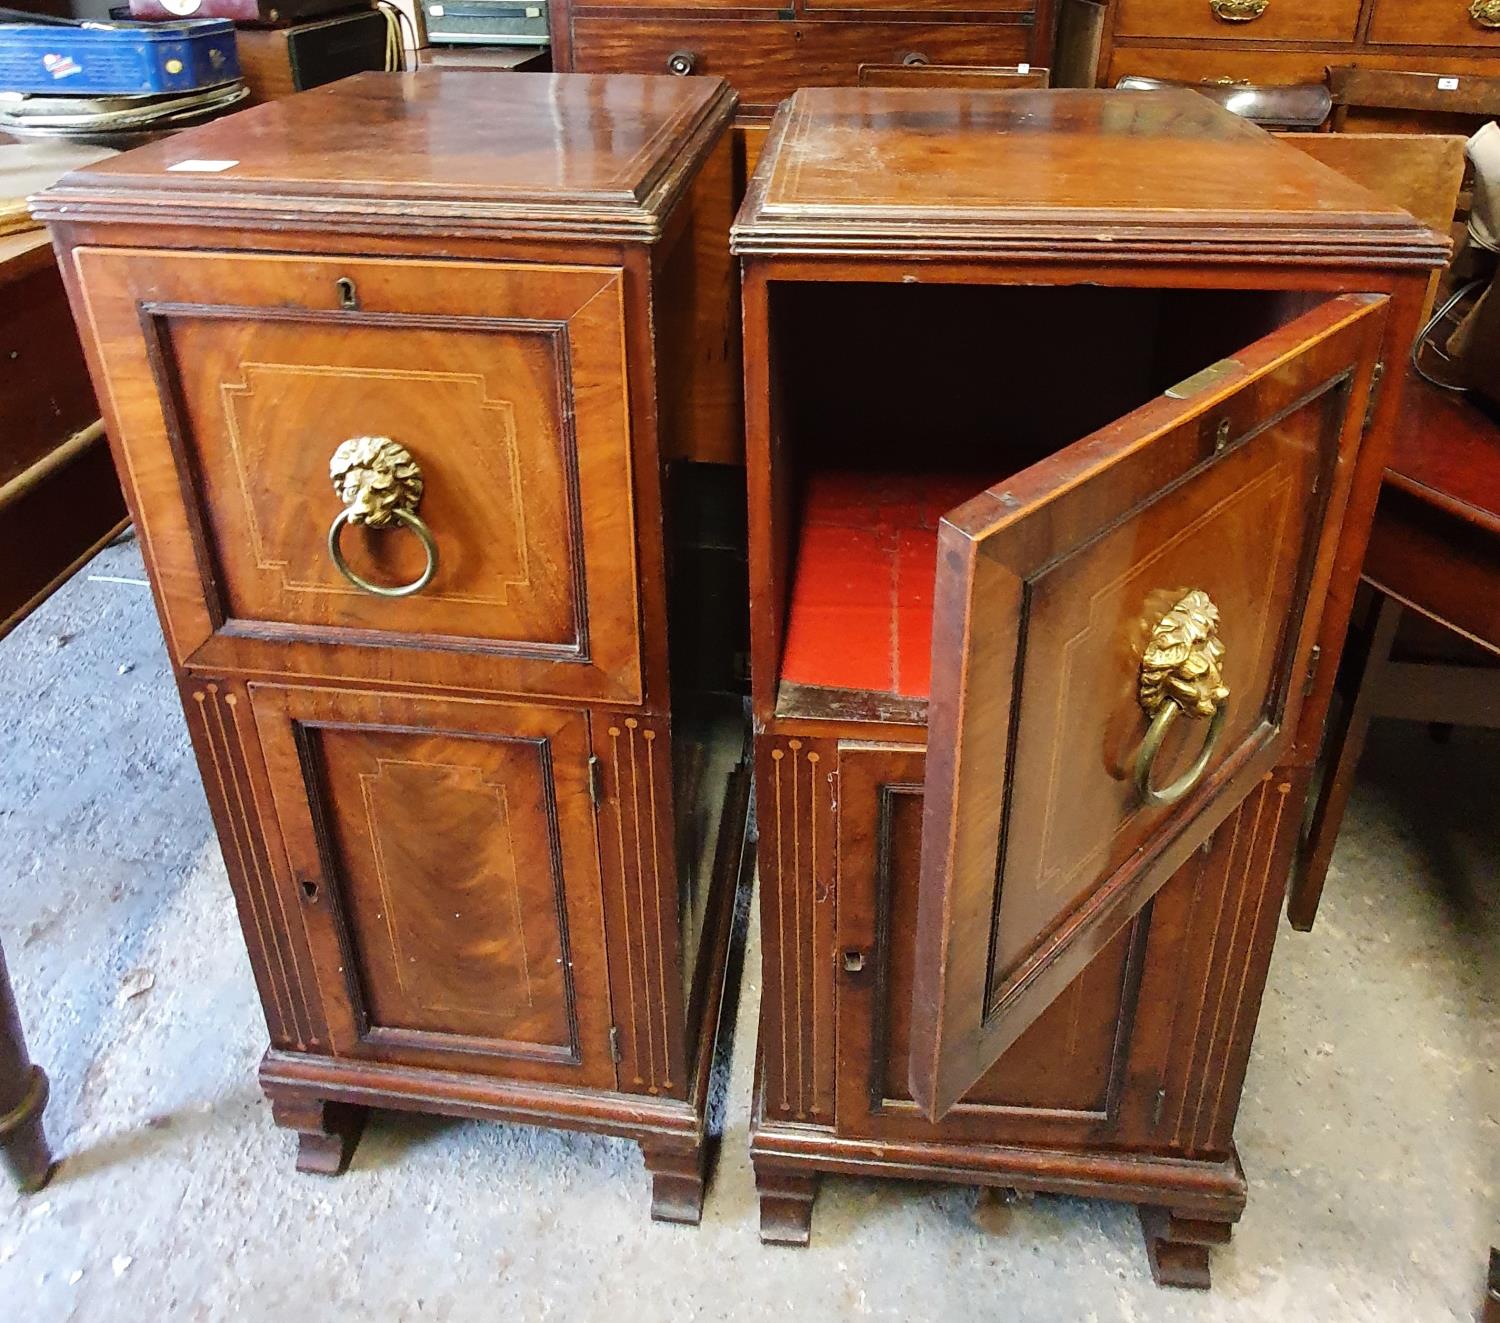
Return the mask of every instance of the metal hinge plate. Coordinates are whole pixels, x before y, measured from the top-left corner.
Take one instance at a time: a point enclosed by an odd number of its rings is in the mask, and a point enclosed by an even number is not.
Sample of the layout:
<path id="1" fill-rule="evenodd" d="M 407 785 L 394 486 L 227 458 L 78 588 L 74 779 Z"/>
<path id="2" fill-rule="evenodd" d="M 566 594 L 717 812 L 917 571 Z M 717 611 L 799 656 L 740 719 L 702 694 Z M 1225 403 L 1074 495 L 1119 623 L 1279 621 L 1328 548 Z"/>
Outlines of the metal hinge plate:
<path id="1" fill-rule="evenodd" d="M 1385 367 L 1384 361 L 1378 361 L 1372 371 L 1371 380 L 1367 402 L 1367 407 L 1363 425 L 1366 430 L 1371 426 L 1379 402 Z"/>
<path id="2" fill-rule="evenodd" d="M 622 1060 L 620 1041 L 620 1032 L 618 1026 L 612 1024 L 609 1031 L 609 1046 L 612 1061 L 617 1064 Z"/>
<path id="3" fill-rule="evenodd" d="M 1233 358 L 1226 358 L 1206 367 L 1166 390 L 1165 395 L 1169 398 L 1180 400 L 1190 399 L 1216 386 L 1223 381 L 1243 371 L 1244 366 L 1241 361 Z"/>
<path id="4" fill-rule="evenodd" d="M 588 760 L 588 789 L 591 802 L 595 808 L 599 807 L 603 800 L 603 777 L 601 760 L 596 756 L 590 756 Z"/>
<path id="5" fill-rule="evenodd" d="M 1321 658 L 1321 645 L 1315 644 L 1310 651 L 1306 676 L 1304 682 L 1304 697 L 1310 693 L 1315 683 Z"/>

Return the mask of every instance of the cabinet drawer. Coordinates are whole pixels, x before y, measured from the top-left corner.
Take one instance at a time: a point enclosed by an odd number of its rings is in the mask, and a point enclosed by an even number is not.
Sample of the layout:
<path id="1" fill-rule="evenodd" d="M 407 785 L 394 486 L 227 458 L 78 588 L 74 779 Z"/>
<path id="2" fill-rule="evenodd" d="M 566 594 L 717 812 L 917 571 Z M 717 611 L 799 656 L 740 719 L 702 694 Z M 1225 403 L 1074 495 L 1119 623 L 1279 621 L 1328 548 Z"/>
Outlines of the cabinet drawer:
<path id="1" fill-rule="evenodd" d="M 692 73 L 724 77 L 738 90 L 745 107 L 771 108 L 800 86 L 853 85 L 862 63 L 898 63 L 913 55 L 932 63 L 1009 64 L 1028 58 L 1032 28 L 1019 23 L 973 24 L 938 24 L 811 22 L 797 23 L 765 20 L 683 21 L 645 21 L 588 18 L 574 21 L 574 64 L 582 71 L 666 72 L 674 52 L 692 55 Z"/>
<path id="2" fill-rule="evenodd" d="M 1484 46 L 1500 45 L 1500 5 L 1493 0 L 1376 0 L 1368 32 L 1368 41 L 1373 44 Z"/>
<path id="3" fill-rule="evenodd" d="M 1240 40 L 1282 40 L 1352 42 L 1356 36 L 1361 0 L 1120 0 L 1115 30 L 1116 36 Z"/>
<path id="4" fill-rule="evenodd" d="M 619 269 L 282 256 L 270 257 L 84 249 L 75 254 L 87 309 L 100 345 L 116 442 L 135 501 L 174 656 L 184 664 L 249 671 L 386 680 L 572 698 L 641 699 L 641 674 L 621 273 Z M 379 527 L 336 518 L 380 509 L 389 494 L 407 499 L 412 511 Z M 354 438 L 366 438 L 336 487 L 329 470 L 336 451 Z M 368 588 L 412 585 L 432 561 L 431 581 L 405 596 L 382 596 Z"/>
<path id="5" fill-rule="evenodd" d="M 481 703 L 415 700 L 386 694 L 251 686 L 251 707 L 269 775 L 275 820 L 291 875 L 282 882 L 281 912 L 304 924 L 333 1051 L 338 1056 L 606 1088 L 615 1084 L 608 1034 L 608 991 L 593 814 L 588 791 L 589 727 L 586 713 Z"/>

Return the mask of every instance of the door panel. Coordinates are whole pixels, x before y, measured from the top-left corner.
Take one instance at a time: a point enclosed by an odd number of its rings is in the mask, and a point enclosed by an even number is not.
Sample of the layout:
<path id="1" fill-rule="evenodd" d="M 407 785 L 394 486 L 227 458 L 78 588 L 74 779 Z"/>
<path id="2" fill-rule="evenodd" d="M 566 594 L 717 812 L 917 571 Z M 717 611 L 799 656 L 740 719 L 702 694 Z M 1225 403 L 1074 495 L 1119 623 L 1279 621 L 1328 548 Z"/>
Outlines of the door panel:
<path id="1" fill-rule="evenodd" d="M 252 686 L 252 704 L 269 768 L 276 810 L 308 929 L 336 1054 L 605 1087 L 615 1084 L 608 1044 L 609 1003 L 592 809 L 587 793 L 588 721 L 582 713 L 417 700 L 333 691 Z"/>
<path id="2" fill-rule="evenodd" d="M 621 273 L 616 269 L 81 249 L 75 253 L 144 530 L 163 590 L 170 639 L 179 662 L 266 672 L 392 679 L 554 696 L 640 700 L 641 678 Z M 407 450 L 421 480 L 414 511 L 431 531 L 436 565 L 430 583 L 404 597 L 378 596 L 343 576 L 330 553 L 330 526 L 345 504 L 329 476 L 334 451 L 352 438 L 389 438 Z M 379 587 L 416 582 L 429 558 L 413 526 L 393 519 L 386 528 L 350 522 L 337 540 L 353 574 Z"/>
<path id="3" fill-rule="evenodd" d="M 926 1121 L 912 1100 L 908 1084 L 911 1043 L 922 817 L 923 751 L 909 746 L 843 744 L 839 745 L 838 894 L 838 946 L 842 963 L 838 1002 L 839 1067 L 837 1121 L 840 1133 L 872 1138 L 1069 1144 L 1104 1142 L 1114 1135 L 1134 1008 L 1137 968 L 1146 930 L 1145 920 L 1119 933 L 1082 971 L 1058 1000 L 965 1093 L 961 1101 L 939 1122 Z M 848 952 L 864 965 L 852 973 L 841 955 Z"/>
<path id="4" fill-rule="evenodd" d="M 913 1018 L 912 1091 L 928 1115 L 942 1115 L 1113 940 L 1186 856 L 1272 766 L 1291 738 L 1317 621 L 1316 602 L 1327 577 L 1351 466 L 1337 460 L 1357 443 L 1385 304 L 1375 295 L 1333 299 L 1124 419 L 978 497 L 945 518 L 940 533 Z M 1170 806 L 1149 801 L 1136 787 L 1148 727 L 1164 732 L 1150 779 L 1154 786 L 1177 785 L 1203 749 L 1199 778 Z M 1164 663 L 1166 725 L 1150 720 L 1142 666 L 1153 655 Z"/>

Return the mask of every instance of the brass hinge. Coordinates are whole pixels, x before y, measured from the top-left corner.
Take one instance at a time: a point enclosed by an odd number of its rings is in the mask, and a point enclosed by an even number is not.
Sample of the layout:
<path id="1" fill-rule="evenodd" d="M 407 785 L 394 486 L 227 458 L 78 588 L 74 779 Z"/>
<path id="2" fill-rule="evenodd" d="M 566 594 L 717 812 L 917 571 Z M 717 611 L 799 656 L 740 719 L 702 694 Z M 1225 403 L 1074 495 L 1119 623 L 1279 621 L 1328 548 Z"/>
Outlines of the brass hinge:
<path id="1" fill-rule="evenodd" d="M 1313 690 L 1321 658 L 1321 645 L 1315 644 L 1310 651 L 1307 671 L 1304 682 L 1303 696 L 1305 697 Z"/>
<path id="2" fill-rule="evenodd" d="M 1152 1126 L 1153 1130 L 1160 1125 L 1166 1097 L 1166 1088 L 1160 1088 L 1155 1095 L 1152 1118 Z"/>
<path id="3" fill-rule="evenodd" d="M 622 1056 L 620 1044 L 620 1032 L 618 1026 L 612 1024 L 609 1031 L 609 1047 L 612 1061 L 617 1064 L 622 1060 Z"/>
<path id="4" fill-rule="evenodd" d="M 1214 387 L 1243 370 L 1244 366 L 1241 361 L 1233 358 L 1226 358 L 1204 368 L 1166 390 L 1164 395 L 1175 400 L 1188 400 Z"/>
<path id="5" fill-rule="evenodd" d="M 603 782 L 602 765 L 599 757 L 591 755 L 588 760 L 588 787 L 591 803 L 597 809 L 603 801 Z"/>
<path id="6" fill-rule="evenodd" d="M 1366 430 L 1371 426 L 1378 405 L 1385 368 L 1384 361 L 1378 361 L 1372 370 L 1370 386 L 1367 401 L 1367 408 L 1363 425 Z"/>

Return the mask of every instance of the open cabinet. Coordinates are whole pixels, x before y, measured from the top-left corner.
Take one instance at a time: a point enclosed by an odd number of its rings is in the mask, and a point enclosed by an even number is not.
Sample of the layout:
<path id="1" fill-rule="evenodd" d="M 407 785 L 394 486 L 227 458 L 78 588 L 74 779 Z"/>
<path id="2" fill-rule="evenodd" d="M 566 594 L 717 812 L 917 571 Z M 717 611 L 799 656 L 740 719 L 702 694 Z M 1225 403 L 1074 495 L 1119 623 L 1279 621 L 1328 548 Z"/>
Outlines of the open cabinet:
<path id="1" fill-rule="evenodd" d="M 765 998 L 752 1144 L 765 1240 L 806 1243 L 818 1174 L 900 1175 L 1093 1194 L 1141 1205 L 1153 1270 L 1163 1283 L 1207 1286 L 1208 1246 L 1225 1240 L 1246 1199 L 1232 1131 L 1288 864 L 1368 523 L 1396 391 L 1376 391 L 1382 363 L 1400 361 L 1443 239 L 1193 93 L 809 91 L 783 106 L 733 233 L 744 267 L 754 709 Z"/>

